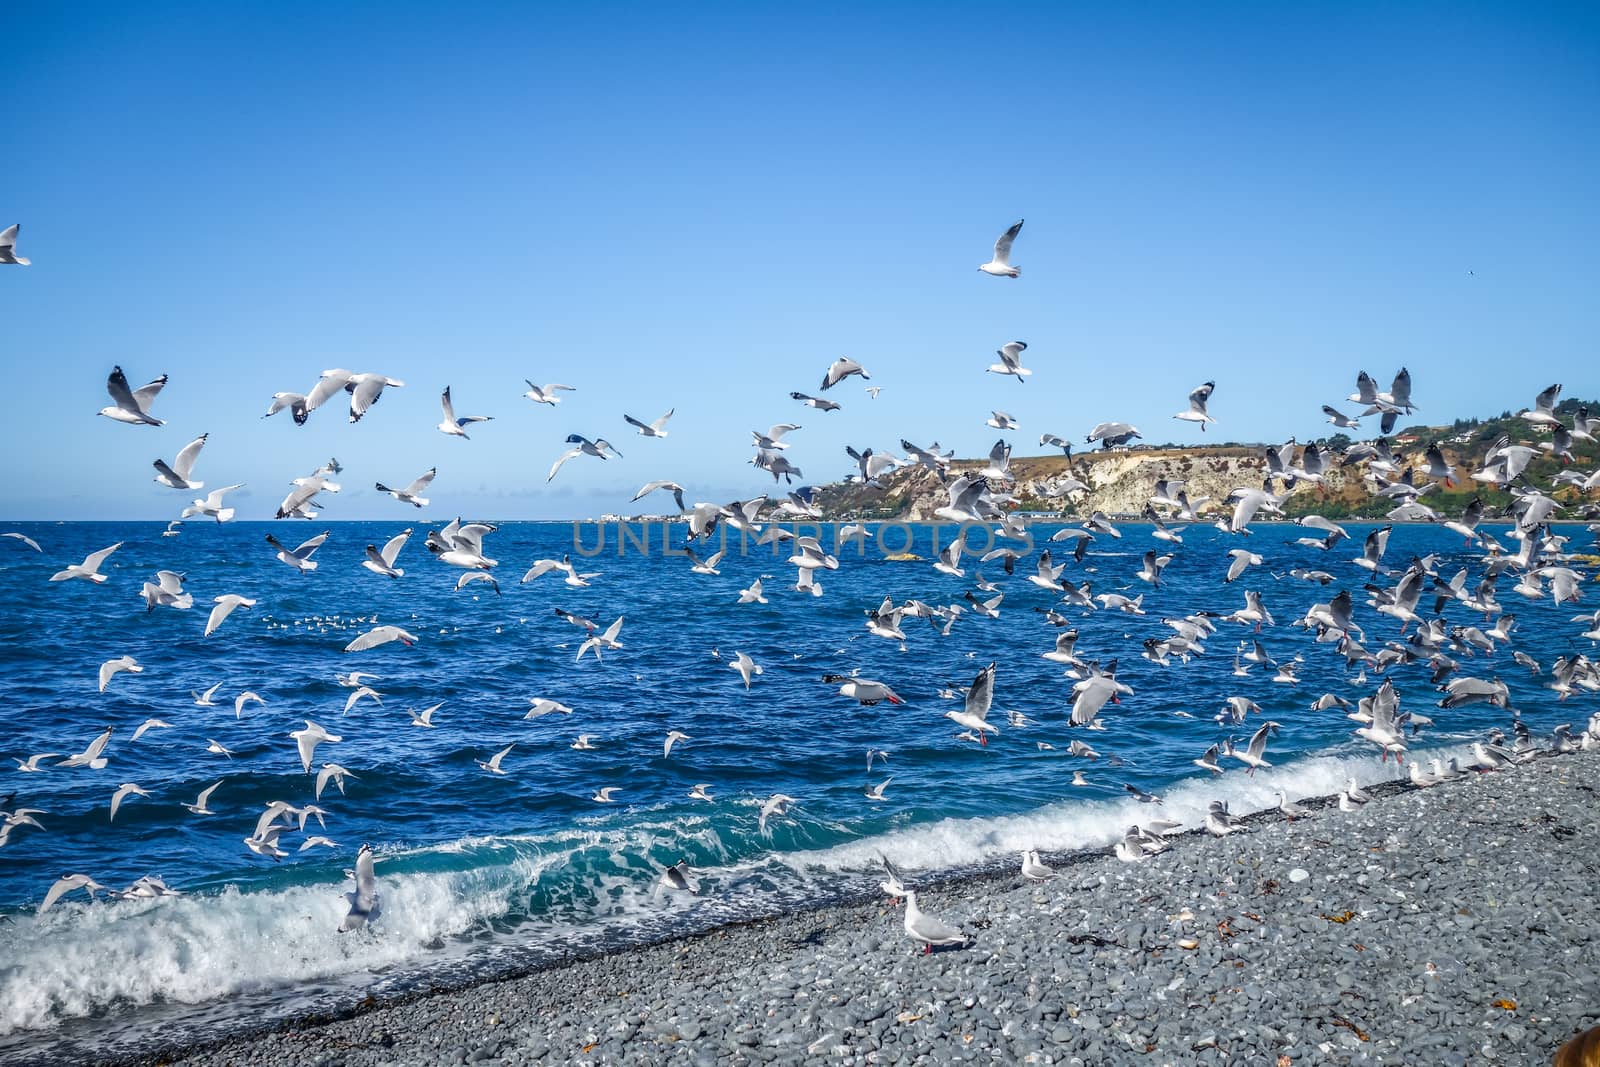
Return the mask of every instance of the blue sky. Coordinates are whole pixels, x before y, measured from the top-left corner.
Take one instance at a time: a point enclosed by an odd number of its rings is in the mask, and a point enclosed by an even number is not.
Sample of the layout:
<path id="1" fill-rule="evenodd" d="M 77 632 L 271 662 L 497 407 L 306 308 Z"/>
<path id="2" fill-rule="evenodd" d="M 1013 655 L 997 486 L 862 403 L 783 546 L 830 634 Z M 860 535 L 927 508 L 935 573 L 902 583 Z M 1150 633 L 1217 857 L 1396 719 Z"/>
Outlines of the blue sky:
<path id="1" fill-rule="evenodd" d="M 347 468 L 325 518 L 570 517 L 620 508 L 643 481 L 675 477 L 694 499 L 727 500 L 773 487 L 748 461 L 749 429 L 797 421 L 790 457 L 819 483 L 850 472 L 843 445 L 896 450 L 901 437 L 980 454 L 1000 435 L 982 424 L 996 406 L 1019 418 L 1018 455 L 1049 431 L 1080 439 L 1100 419 L 1134 421 L 1152 441 L 1309 439 L 1363 367 L 1383 381 L 1408 364 L 1424 416 L 1440 420 L 1525 406 L 1553 380 L 1570 395 L 1599 396 L 1600 9 L 1590 5 L 941 5 L 93 4 L 7 4 L 6 175 L 0 186 L 0 226 L 19 221 L 31 268 L 0 267 L 5 371 L 22 397 L 0 431 L 23 476 L 0 504 L 4 518 L 172 518 L 191 495 L 153 484 L 150 462 L 209 430 L 197 474 L 212 486 L 245 481 L 240 517 L 268 517 L 292 480 L 335 454 Z M 330 405 L 303 427 L 258 417 L 276 390 L 307 391 L 325 367 L 381 372 L 406 380 L 355 427 Z M 154 430 L 95 418 L 116 363 L 137 383 L 170 373 Z M 883 394 L 871 401 L 854 379 L 833 391 L 845 410 L 824 415 L 790 401 L 846 353 L 866 364 Z M 572 461 L 548 487 L 544 476 L 571 432 L 611 438 L 625 459 Z M 976 273 L 1000 230 L 1022 216 L 1017 282 Z M 432 507 L 421 515 L 371 490 L 436 465 Z M 496 416 L 464 442 L 435 431 L 444 384 L 462 412 Z M 1169 418 L 1204 379 L 1217 381 L 1209 434 Z M 997 346 L 1027 341 L 1028 384 L 983 373 Z M 578 387 L 556 410 L 521 399 L 524 377 Z M 676 407 L 667 440 L 634 437 L 621 413 L 648 419 Z"/>

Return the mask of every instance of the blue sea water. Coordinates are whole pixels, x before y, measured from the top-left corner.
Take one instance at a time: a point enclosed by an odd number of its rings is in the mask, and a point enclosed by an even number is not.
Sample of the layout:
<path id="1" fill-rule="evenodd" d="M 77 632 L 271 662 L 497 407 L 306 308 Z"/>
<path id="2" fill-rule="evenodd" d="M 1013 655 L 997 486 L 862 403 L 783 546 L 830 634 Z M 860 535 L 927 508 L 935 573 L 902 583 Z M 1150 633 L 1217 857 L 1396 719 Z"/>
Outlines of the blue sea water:
<path id="1" fill-rule="evenodd" d="M 0 1058 L 43 1058 L 139 1048 L 153 1036 L 180 1041 L 430 983 L 462 979 L 867 892 L 880 851 L 910 869 L 939 870 L 1008 862 L 1016 850 L 1101 847 L 1153 810 L 1124 793 L 1125 782 L 1163 795 L 1162 817 L 1195 820 L 1219 796 L 1243 812 L 1295 797 L 1396 776 L 1340 712 L 1307 710 L 1324 691 L 1355 699 L 1371 691 L 1335 651 L 1289 623 L 1342 588 L 1352 590 L 1374 651 L 1400 627 L 1364 604 L 1363 582 L 1392 585 L 1413 554 L 1438 553 L 1438 572 L 1482 574 L 1481 552 L 1438 527 L 1396 526 L 1378 578 L 1352 564 L 1371 525 L 1349 524 L 1351 539 L 1326 552 L 1293 544 L 1294 526 L 1257 524 L 1248 540 L 1197 525 L 1174 547 L 1129 523 L 1121 540 L 1100 536 L 1065 578 L 1144 599 L 1145 616 L 1063 608 L 1079 625 L 1081 658 L 1120 661 L 1118 677 L 1136 692 L 1103 712 L 1104 731 L 1068 728 L 1071 679 L 1042 657 L 1058 632 L 1038 613 L 1058 598 L 999 567 L 969 559 L 967 580 L 933 571 L 934 543 L 955 528 L 885 527 L 861 549 L 844 545 L 818 599 L 794 590 L 788 551 L 729 537 L 720 577 L 691 574 L 679 525 L 649 526 L 644 546 L 596 524 L 506 523 L 485 540 L 501 586 L 454 588 L 459 572 L 427 554 L 420 521 L 392 580 L 361 569 L 364 548 L 398 534 L 403 522 L 332 524 L 315 571 L 301 576 L 273 558 L 265 533 L 295 544 L 323 525 L 192 522 L 165 538 L 160 524 L 21 524 L 44 550 L 0 538 L 0 755 L 73 754 L 111 725 L 105 769 L 0 770 L 0 808 L 40 808 L 45 829 L 17 828 L 0 858 Z M 1547 666 L 1557 654 L 1593 649 L 1571 616 L 1595 606 L 1522 599 L 1505 579 L 1499 599 L 1519 620 L 1510 648 L 1461 660 L 1461 673 L 1504 678 L 1523 719 L 1539 733 L 1597 710 L 1593 696 L 1562 703 L 1509 655 L 1515 647 Z M 1168 636 L 1162 617 L 1241 608 L 1245 589 L 1259 590 L 1277 622 L 1258 637 L 1277 660 L 1304 656 L 1299 685 L 1276 684 L 1266 667 L 1235 677 L 1235 645 L 1259 635 L 1225 622 L 1200 656 L 1163 667 L 1139 657 L 1143 638 Z M 320 801 L 335 849 L 296 850 L 304 835 L 286 831 L 281 863 L 243 846 L 268 801 L 311 802 L 316 768 L 332 760 L 352 770 L 343 793 L 330 784 Z M 906 644 L 868 635 L 863 614 L 887 596 L 959 604 L 977 568 L 1005 590 L 998 620 L 964 615 L 945 637 L 926 620 L 905 619 Z M 1407 708 L 1434 716 L 1413 752 L 1454 754 L 1511 714 L 1485 705 L 1442 711 L 1423 662 L 1389 669 Z M 1216 780 L 1190 761 L 1230 733 L 1242 742 L 1263 718 L 1228 731 L 1213 720 L 1229 695 L 1248 696 L 1284 728 L 1267 750 L 1274 767 L 1249 777 L 1240 763 Z M 965 684 L 990 660 L 998 664 L 993 715 L 1001 731 L 985 748 L 956 738 L 940 689 Z M 36 919 L 35 908 L 61 873 L 84 873 L 115 889 L 155 873 L 185 897 L 90 903 L 78 892 Z M 374 845 L 383 915 L 366 931 L 337 934 L 357 847 Z M 556 606 L 607 624 L 622 615 L 622 650 L 576 660 L 582 632 L 553 613 Z M 907 704 L 861 707 L 819 677 L 856 671 L 894 686 Z M 195 608 L 146 610 L 138 588 L 161 568 L 184 573 Z M 568 554 L 596 576 L 587 588 L 517 580 L 533 559 Z M 104 584 L 47 581 L 56 570 L 118 540 Z M 405 627 L 418 641 L 344 654 L 343 645 L 378 622 Z M 307 776 L 289 734 L 310 719 L 343 738 L 318 749 Z M 702 874 L 698 898 L 659 889 L 659 869 L 685 856 Z M 347 714 L 336 672 L 369 671 L 382 704 L 363 699 Z M 258 599 L 204 638 L 211 598 L 227 592 Z M 1133 579 L 1150 547 L 1174 556 L 1158 589 Z M 1266 561 L 1224 585 L 1228 549 L 1246 545 Z M 127 653 L 145 667 L 96 688 L 100 663 Z M 778 791 L 797 798 L 792 812 L 758 828 L 760 803 Z M 533 696 L 570 704 L 573 714 L 523 719 Z M 765 669 L 748 690 L 728 662 L 742 650 Z M 769 605 L 738 605 L 737 591 L 761 575 Z M 1323 568 L 1337 577 L 1328 587 L 1288 577 L 1291 567 Z M 179 806 L 219 779 L 207 818 Z M 146 788 L 108 820 L 111 795 L 124 782 Z M 432 729 L 413 727 L 406 712 L 441 702 Z M 500 777 L 474 764 L 514 741 Z M 235 716 L 233 697 L 248 689 L 266 699 Z M 190 694 L 221 682 L 214 707 L 197 707 Z M 1101 752 L 1097 761 L 1067 754 L 1075 737 Z M 882 802 L 866 799 L 863 788 L 893 775 Z M 691 736 L 664 758 L 663 739 L 675 728 Z M 1592 551 L 1592 535 L 1570 526 L 1574 551 Z M 693 783 L 710 783 L 713 803 L 688 799 Z M 1485 626 L 1457 603 L 1446 619 Z M 590 799 L 601 786 L 618 787 L 614 805 Z M 129 739 L 148 717 L 172 724 Z M 578 734 L 593 735 L 594 752 L 569 747 Z M 891 754 L 867 774 L 868 748 Z M 1034 526 L 1036 547 L 1060 526 Z"/>

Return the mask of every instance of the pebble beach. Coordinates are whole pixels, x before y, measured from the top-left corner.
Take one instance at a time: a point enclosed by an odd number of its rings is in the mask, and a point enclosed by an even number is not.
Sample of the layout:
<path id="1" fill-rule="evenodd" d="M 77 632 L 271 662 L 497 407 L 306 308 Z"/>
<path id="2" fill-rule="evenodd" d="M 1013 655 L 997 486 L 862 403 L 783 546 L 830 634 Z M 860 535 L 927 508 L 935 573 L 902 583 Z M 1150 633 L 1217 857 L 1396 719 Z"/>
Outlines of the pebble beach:
<path id="1" fill-rule="evenodd" d="M 967 932 L 970 945 L 925 954 L 902 931 L 902 911 L 882 899 L 800 913 L 571 963 L 507 980 L 369 1005 L 353 1015 L 255 1034 L 203 1048 L 156 1050 L 139 1062 L 209 1065 L 480 1063 L 856 1063 L 1225 1064 L 1543 1064 L 1571 1036 L 1600 1022 L 1600 926 L 1594 904 L 1600 876 L 1593 845 L 1600 827 L 1600 752 L 1589 750 L 1423 788 L 1391 783 L 1358 811 L 1341 812 L 1330 798 L 1292 822 L 1274 811 L 1249 817 L 1245 830 L 1220 839 L 1190 832 L 1144 863 L 1123 863 L 1102 851 L 1044 857 L 1056 874 L 1028 884 L 1012 868 L 944 877 L 907 873 L 923 908 Z M 863 872 L 864 893 L 877 872 Z"/>

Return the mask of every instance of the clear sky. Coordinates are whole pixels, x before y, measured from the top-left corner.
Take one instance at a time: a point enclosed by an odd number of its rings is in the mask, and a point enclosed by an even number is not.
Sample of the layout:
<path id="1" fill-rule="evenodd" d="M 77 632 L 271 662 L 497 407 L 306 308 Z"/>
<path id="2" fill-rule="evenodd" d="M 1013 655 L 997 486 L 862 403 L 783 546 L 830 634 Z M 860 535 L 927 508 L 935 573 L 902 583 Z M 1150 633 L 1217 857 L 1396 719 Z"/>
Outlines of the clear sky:
<path id="1" fill-rule="evenodd" d="M 155 485 L 151 461 L 210 431 L 196 474 L 212 486 L 242 481 L 241 518 L 268 518 L 290 481 L 334 455 L 347 467 L 326 519 L 566 518 L 620 508 L 645 480 L 676 478 L 695 500 L 754 495 L 773 481 L 749 465 L 748 430 L 793 420 L 791 457 L 815 483 L 850 472 L 843 445 L 896 450 L 901 437 L 980 454 L 1000 435 L 983 423 L 995 406 L 1019 418 L 1019 456 L 1046 430 L 1079 439 L 1100 419 L 1134 421 L 1151 441 L 1308 439 L 1328 430 L 1318 407 L 1346 395 L 1362 367 L 1384 382 L 1408 364 L 1423 416 L 1437 420 L 1522 407 L 1554 380 L 1571 396 L 1600 396 L 1600 7 L 1592 4 L 911 4 L 103 3 L 12 2 L 0 9 L 6 51 L 0 227 L 18 221 L 29 267 L 0 267 L 1 355 L 14 398 L 0 432 L 14 472 L 0 518 L 171 518 L 192 495 Z M 405 379 L 354 427 L 335 402 L 298 429 L 285 415 L 259 420 L 275 390 L 307 391 L 330 366 Z M 167 372 L 154 430 L 98 419 L 107 372 L 120 362 L 136 385 Z M 871 401 L 854 378 L 831 392 L 845 410 L 825 415 L 790 401 L 846 353 L 867 365 L 883 394 Z M 548 488 L 544 477 L 571 432 L 612 439 L 626 458 L 573 460 Z M 1023 216 L 1017 282 L 977 274 L 998 233 Z M 439 390 L 449 383 L 461 412 L 496 416 L 464 442 L 437 433 Z M 434 503 L 422 514 L 372 491 L 435 466 Z M 1204 379 L 1217 381 L 1209 433 L 1169 418 Z M 1027 384 L 984 373 L 999 344 L 1027 341 Z M 558 409 L 522 400 L 523 378 L 577 386 Z M 639 439 L 620 416 L 650 418 L 676 407 L 667 440 Z"/>

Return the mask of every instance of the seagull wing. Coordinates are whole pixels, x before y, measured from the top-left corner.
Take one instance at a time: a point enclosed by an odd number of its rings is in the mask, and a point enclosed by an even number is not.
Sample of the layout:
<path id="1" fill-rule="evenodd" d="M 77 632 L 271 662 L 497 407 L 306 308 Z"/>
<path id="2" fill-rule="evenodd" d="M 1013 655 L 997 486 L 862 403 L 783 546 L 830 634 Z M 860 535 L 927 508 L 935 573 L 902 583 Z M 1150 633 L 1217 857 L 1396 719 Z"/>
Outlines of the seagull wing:
<path id="1" fill-rule="evenodd" d="M 556 474 L 567 461 L 581 454 L 583 450 L 580 446 L 568 450 L 560 455 L 552 466 L 547 477 L 547 483 L 554 478 Z"/>
<path id="2" fill-rule="evenodd" d="M 1014 240 L 1019 234 L 1025 220 L 1018 220 L 997 240 L 994 246 L 994 262 L 1003 265 L 1010 266 L 1009 260 Z"/>

